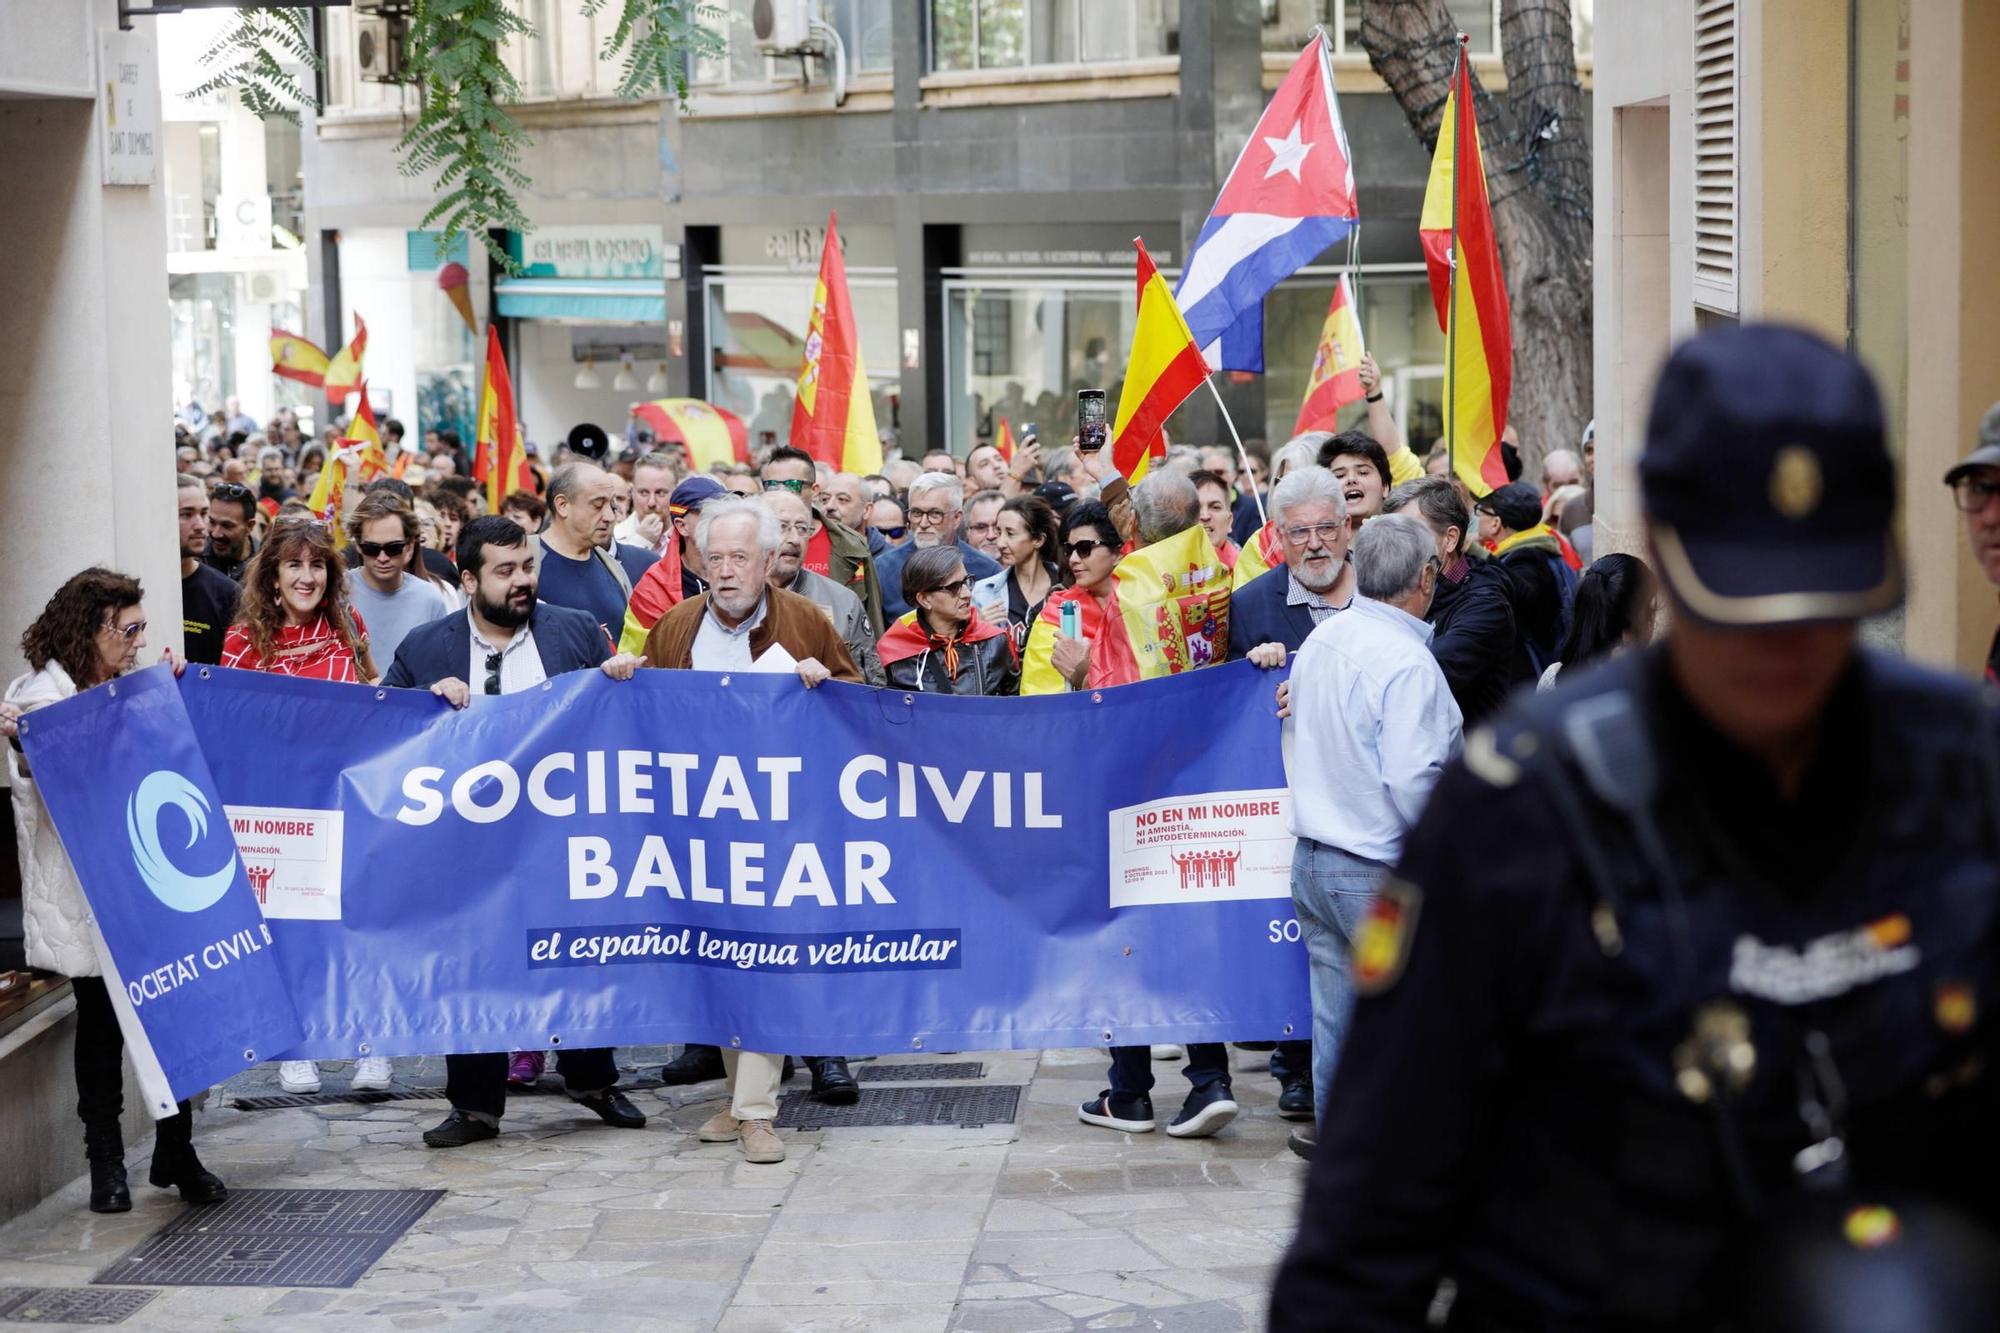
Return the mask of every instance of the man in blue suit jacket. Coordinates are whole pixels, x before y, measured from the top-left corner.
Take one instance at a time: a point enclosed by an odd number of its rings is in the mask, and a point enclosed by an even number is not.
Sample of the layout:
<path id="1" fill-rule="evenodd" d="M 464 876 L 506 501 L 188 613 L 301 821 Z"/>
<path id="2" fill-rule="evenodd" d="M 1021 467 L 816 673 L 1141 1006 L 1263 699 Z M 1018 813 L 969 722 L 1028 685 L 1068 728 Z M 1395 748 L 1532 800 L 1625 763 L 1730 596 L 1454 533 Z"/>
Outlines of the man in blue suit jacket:
<path id="1" fill-rule="evenodd" d="M 468 607 L 424 625 L 405 636 L 382 683 L 391 688 L 429 689 L 456 709 L 466 707 L 473 695 L 503 695 L 538 686 L 546 679 L 569 672 L 597 668 L 614 679 L 630 680 L 639 660 L 629 655 L 615 655 L 607 636 L 592 614 L 537 601 L 534 557 L 537 549 L 518 523 L 490 515 L 468 524 L 458 540 L 457 561 Z M 507 1052 L 447 1055 L 447 1096 L 453 1108 L 445 1120 L 422 1136 L 429 1147 L 456 1147 L 496 1137 L 506 1101 Z M 616 1087 L 618 1072 L 611 1048 L 560 1050 L 556 1064 L 571 1097 L 614 1127 L 641 1128 L 647 1119 Z"/>
<path id="2" fill-rule="evenodd" d="M 1254 578 L 1233 593 L 1230 605 L 1230 657 L 1249 659 L 1268 670 L 1281 667 L 1318 625 L 1349 606 L 1355 594 L 1355 574 L 1347 556 L 1351 538 L 1342 486 L 1325 467 L 1307 466 L 1290 470 L 1266 498 L 1270 517 L 1277 527 L 1286 562 Z M 1281 1084 L 1279 1112 L 1286 1119 L 1311 1121 L 1314 1108 L 1310 1041 L 1279 1042 L 1271 1061 L 1271 1073 Z M 1281 717 L 1287 710 L 1287 686 L 1279 687 Z M 1311 1136 L 1298 1134 L 1302 1148 Z"/>

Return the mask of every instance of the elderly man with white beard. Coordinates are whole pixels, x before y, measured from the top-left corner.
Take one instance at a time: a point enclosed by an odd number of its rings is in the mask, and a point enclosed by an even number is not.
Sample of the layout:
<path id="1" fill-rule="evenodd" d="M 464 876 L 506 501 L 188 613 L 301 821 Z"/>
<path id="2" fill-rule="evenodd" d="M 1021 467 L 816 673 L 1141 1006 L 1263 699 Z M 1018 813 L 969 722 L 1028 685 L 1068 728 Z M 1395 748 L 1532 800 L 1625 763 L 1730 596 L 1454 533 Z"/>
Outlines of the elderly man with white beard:
<path id="1" fill-rule="evenodd" d="M 679 603 L 661 617 L 647 636 L 643 661 L 651 668 L 709 671 L 795 671 L 809 690 L 829 679 L 860 683 L 863 677 L 828 616 L 810 599 L 772 584 L 772 569 L 786 538 L 777 514 L 758 499 L 717 499 L 703 506 L 693 537 L 709 573 L 709 590 Z M 774 1127 L 783 1055 L 723 1050 L 722 1055 L 731 1103 L 700 1127 L 697 1137 L 709 1143 L 736 1142 L 748 1162 L 763 1164 L 784 1161 L 785 1148 Z"/>

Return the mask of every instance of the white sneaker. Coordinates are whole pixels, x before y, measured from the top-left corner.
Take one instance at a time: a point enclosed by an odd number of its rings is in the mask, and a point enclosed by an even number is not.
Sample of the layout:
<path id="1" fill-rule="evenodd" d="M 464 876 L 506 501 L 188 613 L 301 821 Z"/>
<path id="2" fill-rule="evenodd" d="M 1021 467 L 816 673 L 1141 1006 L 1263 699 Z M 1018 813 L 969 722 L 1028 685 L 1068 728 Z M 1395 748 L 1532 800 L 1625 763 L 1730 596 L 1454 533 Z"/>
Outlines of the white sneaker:
<path id="1" fill-rule="evenodd" d="M 358 1059 L 355 1073 L 351 1081 L 351 1089 L 358 1091 L 374 1091 L 387 1089 L 391 1081 L 392 1069 L 389 1058 L 372 1056 Z"/>
<path id="2" fill-rule="evenodd" d="M 1150 1047 L 1151 1059 L 1155 1061 L 1175 1061 L 1183 1059 L 1185 1055 L 1183 1046 L 1176 1044 L 1155 1044 Z"/>
<path id="3" fill-rule="evenodd" d="M 308 1094 L 320 1092 L 321 1084 L 316 1065 L 313 1061 L 283 1061 L 280 1068 L 280 1086 L 284 1092 L 294 1094 Z"/>

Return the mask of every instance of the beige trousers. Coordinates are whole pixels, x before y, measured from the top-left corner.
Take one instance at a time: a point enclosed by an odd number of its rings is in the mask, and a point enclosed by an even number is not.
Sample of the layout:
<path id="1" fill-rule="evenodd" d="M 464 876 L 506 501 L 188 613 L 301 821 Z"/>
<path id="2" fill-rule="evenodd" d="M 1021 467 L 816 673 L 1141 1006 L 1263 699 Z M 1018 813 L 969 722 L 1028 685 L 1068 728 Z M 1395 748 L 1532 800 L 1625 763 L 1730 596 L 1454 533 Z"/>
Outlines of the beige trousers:
<path id="1" fill-rule="evenodd" d="M 723 1048 L 721 1053 L 731 1097 L 730 1114 L 739 1121 L 775 1119 L 784 1056 L 775 1054 L 744 1052 Z"/>

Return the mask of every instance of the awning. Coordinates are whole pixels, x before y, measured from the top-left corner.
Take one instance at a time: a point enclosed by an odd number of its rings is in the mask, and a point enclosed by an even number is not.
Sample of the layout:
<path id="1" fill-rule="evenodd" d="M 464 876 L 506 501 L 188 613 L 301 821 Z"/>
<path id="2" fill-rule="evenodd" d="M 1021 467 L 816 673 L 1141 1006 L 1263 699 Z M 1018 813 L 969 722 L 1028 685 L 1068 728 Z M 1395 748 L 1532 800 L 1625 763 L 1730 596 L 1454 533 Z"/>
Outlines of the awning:
<path id="1" fill-rule="evenodd" d="M 657 325 L 666 322 L 665 284 L 660 279 L 602 278 L 504 278 L 497 283 L 498 315 L 513 318 L 623 325 Z"/>

